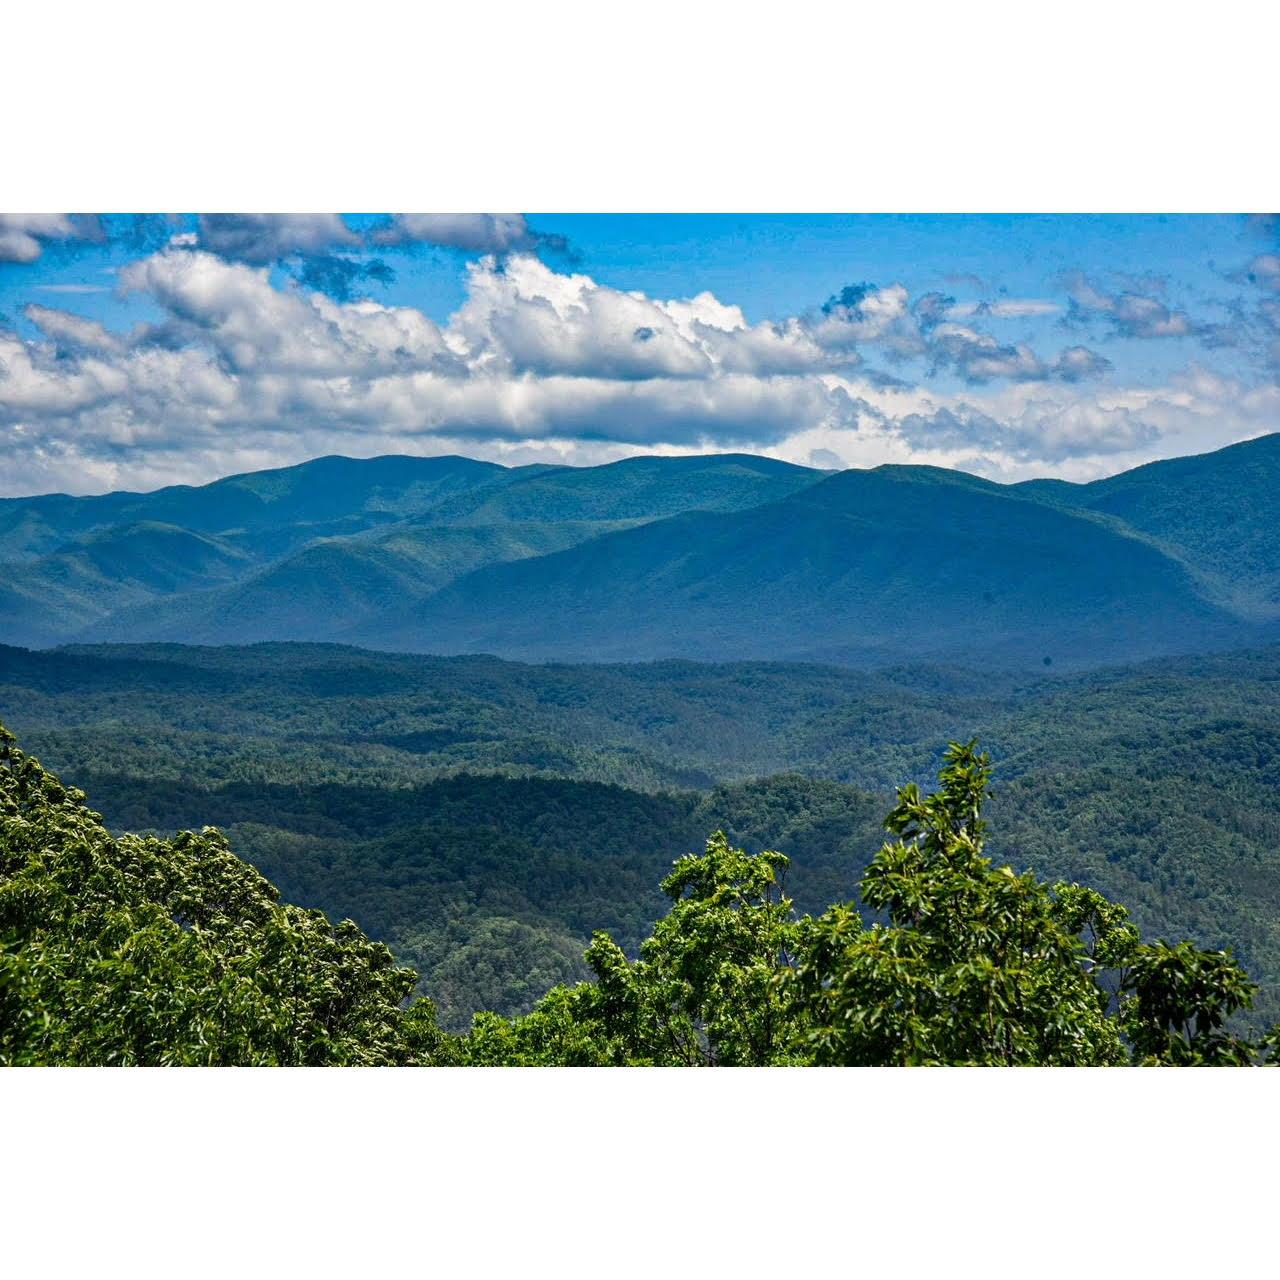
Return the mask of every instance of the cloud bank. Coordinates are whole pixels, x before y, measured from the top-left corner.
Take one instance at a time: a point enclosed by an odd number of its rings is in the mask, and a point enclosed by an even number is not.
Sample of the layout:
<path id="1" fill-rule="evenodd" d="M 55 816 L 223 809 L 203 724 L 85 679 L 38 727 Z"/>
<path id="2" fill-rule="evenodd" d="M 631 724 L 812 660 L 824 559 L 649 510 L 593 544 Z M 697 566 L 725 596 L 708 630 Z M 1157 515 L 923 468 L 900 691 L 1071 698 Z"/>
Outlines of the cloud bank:
<path id="1" fill-rule="evenodd" d="M 534 234 L 518 215 L 403 216 L 373 233 L 485 252 L 467 265 L 465 302 L 442 324 L 417 309 L 352 298 L 358 280 L 273 283 L 270 264 L 291 253 L 330 272 L 356 232 L 331 216 L 209 215 L 195 234 L 124 267 L 118 278 L 123 293 L 144 296 L 162 318 L 121 333 L 70 311 L 30 303 L 23 312 L 39 336 L 0 329 L 0 441 L 7 492 L 78 491 L 204 481 L 227 472 L 294 462 L 323 453 L 464 452 L 501 461 L 559 460 L 589 463 L 640 451 L 753 450 L 829 466 L 924 461 L 1009 479 L 1049 473 L 1084 479 L 1168 452 L 1210 447 L 1265 430 L 1277 420 L 1276 387 L 1250 388 L 1191 366 L 1183 379 L 1157 391 L 1110 386 L 1110 361 L 1082 344 L 1045 354 L 986 331 L 984 319 L 1050 314 L 1057 305 L 1032 298 L 963 306 L 940 293 L 912 297 L 902 285 L 848 285 L 812 313 L 752 324 L 735 304 L 708 293 L 666 300 L 607 286 L 585 274 L 555 270 L 534 253 Z M 1072 295 L 1072 305 L 1153 336 L 1180 321 L 1084 283 Z M 889 368 L 947 379 L 946 392 L 888 372 Z"/>
<path id="2" fill-rule="evenodd" d="M 38 259 L 49 242 L 101 238 L 102 230 L 100 221 L 95 215 L 71 215 L 62 213 L 0 214 L 0 262 L 31 263 Z"/>

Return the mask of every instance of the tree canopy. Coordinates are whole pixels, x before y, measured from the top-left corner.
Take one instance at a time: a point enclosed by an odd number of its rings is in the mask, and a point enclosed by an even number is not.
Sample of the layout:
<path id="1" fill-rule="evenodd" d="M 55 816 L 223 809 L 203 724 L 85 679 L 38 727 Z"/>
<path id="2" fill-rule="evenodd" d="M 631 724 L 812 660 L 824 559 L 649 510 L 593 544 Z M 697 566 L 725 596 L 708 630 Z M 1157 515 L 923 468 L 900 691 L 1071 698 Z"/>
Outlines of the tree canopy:
<path id="1" fill-rule="evenodd" d="M 478 1063 L 684 1065 L 1239 1065 L 1272 1060 L 1276 1033 L 1256 1039 L 1231 1028 L 1232 1016 L 1250 1007 L 1256 988 L 1228 953 L 1199 950 L 1189 943 L 1143 942 L 1124 908 L 1091 889 L 994 866 L 983 852 L 991 760 L 972 743 L 949 746 L 937 791 L 924 797 L 913 783 L 902 788 L 885 824 L 892 836 L 866 870 L 860 892 L 869 923 L 853 903 L 837 903 L 818 917 L 798 916 L 779 886 L 789 860 L 777 851 L 748 855 L 716 832 L 703 855 L 682 857 L 663 885 L 672 905 L 632 962 L 605 933 L 596 935 L 586 957 L 596 980 L 552 990 L 526 1017 L 508 1020 L 481 1014 L 464 1045 L 464 1060 Z"/>
<path id="2" fill-rule="evenodd" d="M 322 913 L 284 904 L 264 877 L 234 855 L 221 833 L 209 827 L 168 840 L 130 835 L 113 839 L 77 790 L 69 789 L 18 748 L 12 736 L 0 726 L 0 1062 L 23 1065 L 378 1065 L 432 1060 L 438 1043 L 429 1001 L 421 1001 L 407 1016 L 402 1006 L 416 979 L 412 971 L 397 967 L 387 947 L 371 941 L 350 921 L 332 925 Z"/>
<path id="3" fill-rule="evenodd" d="M 1276 1060 L 1280 1035 L 1251 1036 L 1237 1024 L 1257 989 L 1229 953 L 1141 937 L 1124 908 L 1091 889 L 997 866 L 983 853 L 992 764 L 973 742 L 949 746 L 935 793 L 904 785 L 885 823 L 890 836 L 861 877 L 861 904 L 839 902 L 818 915 L 800 915 L 784 891 L 789 858 L 777 851 L 747 852 L 716 831 L 702 853 L 679 858 L 661 885 L 669 907 L 632 957 L 606 932 L 596 932 L 584 957 L 591 979 L 552 987 L 524 1017 L 481 1013 L 462 1036 L 439 1030 L 430 998 L 410 999 L 417 977 L 353 924 L 289 904 L 211 828 L 167 838 L 110 834 L 80 792 L 63 786 L 0 727 L 0 1062 L 8 1064 L 394 1065 L 1243 1065 Z"/>

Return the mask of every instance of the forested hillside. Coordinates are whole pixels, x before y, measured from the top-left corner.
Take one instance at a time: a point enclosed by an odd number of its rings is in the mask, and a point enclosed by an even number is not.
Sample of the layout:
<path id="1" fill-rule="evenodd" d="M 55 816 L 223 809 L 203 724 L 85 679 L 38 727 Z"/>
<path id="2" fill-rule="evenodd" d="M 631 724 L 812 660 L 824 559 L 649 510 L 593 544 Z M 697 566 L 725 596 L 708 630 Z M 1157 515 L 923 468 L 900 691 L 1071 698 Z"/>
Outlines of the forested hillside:
<path id="1" fill-rule="evenodd" d="M 887 467 L 840 473 L 777 502 L 731 514 L 692 513 L 601 536 L 560 553 L 487 567 L 457 580 L 426 600 L 409 626 L 379 637 L 363 632 L 362 641 L 445 652 L 486 652 L 532 660 L 639 660 L 656 658 L 824 660 L 864 666 L 924 658 L 1023 667 L 1049 662 L 1076 668 L 1122 659 L 1226 647 L 1248 634 L 1239 618 L 1201 598 L 1186 567 L 1155 546 L 1105 522 L 1036 501 L 970 476 L 924 468 Z"/>
<path id="2" fill-rule="evenodd" d="M 296 467 L 231 477 L 207 486 L 80 498 L 62 495 L 0 500 L 0 643 L 45 646 L 78 641 L 225 643 L 319 639 L 397 651 L 563 661 L 684 659 L 822 661 L 870 669 L 910 661 L 966 665 L 986 672 L 1084 669 L 1154 656 L 1224 651 L 1280 639 L 1280 436 L 1266 436 L 1207 455 L 1163 461 L 1083 486 L 1049 479 L 1006 485 L 938 468 L 905 465 L 829 473 L 752 455 L 636 457 L 597 467 L 504 467 L 459 457 L 320 458 Z"/>
<path id="3" fill-rule="evenodd" d="M 867 866 L 859 885 L 867 926 L 853 902 L 837 902 L 818 914 L 799 914 L 781 886 L 790 859 L 779 851 L 745 852 L 716 831 L 701 852 L 678 857 L 661 883 L 667 908 L 631 956 L 608 932 L 596 930 L 585 952 L 588 979 L 554 984 L 522 1018 L 480 1012 L 465 1035 L 441 1033 L 430 998 L 407 999 L 415 978 L 354 924 L 290 905 L 211 828 L 166 839 L 109 834 L 81 792 L 65 787 L 0 728 L 0 1065 L 930 1065 L 1244 1065 L 1277 1060 L 1280 1028 L 1250 1036 L 1231 1022 L 1251 1006 L 1257 988 L 1228 953 L 1142 939 L 1123 908 L 1090 889 L 996 867 L 983 855 L 990 762 L 973 744 L 949 746 L 934 794 L 903 786 L 884 824 L 891 836 Z"/>
<path id="4" fill-rule="evenodd" d="M 915 667 L 869 673 L 799 664 L 525 666 L 482 657 L 437 659 L 326 646 L 262 645 L 238 650 L 126 645 L 44 653 L 0 648 L 0 714 L 44 760 L 91 794 L 112 829 L 168 831 L 214 823 L 294 901 L 352 919 L 418 969 L 449 1027 L 462 1027 L 475 1009 L 520 1012 L 551 982 L 583 974 L 582 948 L 598 926 L 634 949 L 663 907 L 657 883 L 675 855 L 697 849 L 720 826 L 738 846 L 788 852 L 787 891 L 808 912 L 847 896 L 880 844 L 878 823 L 899 783 L 933 777 L 946 741 L 978 733 L 996 760 L 991 845 L 995 857 L 1088 884 L 1128 904 L 1143 931 L 1232 948 L 1260 982 L 1263 1017 L 1280 1004 L 1280 648 L 1125 667 L 1079 676 L 985 677 L 955 669 Z"/>
<path id="5" fill-rule="evenodd" d="M 691 510 L 730 511 L 775 500 L 819 479 L 823 473 L 766 458 L 721 455 L 690 458 L 639 457 L 595 468 L 532 466 L 509 468 L 461 457 L 320 458 L 294 467 L 235 476 L 201 487 L 178 486 L 144 494 L 122 493 L 80 498 L 58 495 L 0 501 L 0 642 L 46 645 L 79 637 L 227 642 L 273 639 L 352 639 L 356 634 L 391 635 L 414 605 L 458 577 L 491 563 L 546 554 L 625 526 Z M 164 576 L 144 569 L 158 553 L 174 567 Z"/>

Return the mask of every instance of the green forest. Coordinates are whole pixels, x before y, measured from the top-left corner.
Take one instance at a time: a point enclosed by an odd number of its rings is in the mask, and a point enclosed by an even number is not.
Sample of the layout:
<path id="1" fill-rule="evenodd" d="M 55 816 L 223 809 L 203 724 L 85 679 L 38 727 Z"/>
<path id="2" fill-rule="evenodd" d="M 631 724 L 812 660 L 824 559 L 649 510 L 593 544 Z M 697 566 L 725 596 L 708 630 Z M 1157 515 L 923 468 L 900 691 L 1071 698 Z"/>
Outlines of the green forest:
<path id="1" fill-rule="evenodd" d="M 995 865 L 984 853 L 991 761 L 973 742 L 947 747 L 935 792 L 905 784 L 884 822 L 889 837 L 860 876 L 859 898 L 800 915 L 783 888 L 790 859 L 778 851 L 746 852 L 717 830 L 699 852 L 678 857 L 662 881 L 665 909 L 632 956 L 606 930 L 595 930 L 584 955 L 589 977 L 553 984 L 523 1016 L 481 1011 L 462 1034 L 441 1029 L 430 996 L 411 997 L 418 978 L 349 919 L 335 924 L 320 911 L 290 904 L 211 827 L 161 836 L 109 833 L 80 790 L 66 787 L 0 727 L 0 1062 L 15 1065 L 417 1065 L 421 1066 L 1114 1065 L 1246 1065 L 1277 1060 L 1280 1029 L 1253 1035 L 1234 1023 L 1258 990 L 1230 953 L 1167 940 L 1144 941 L 1125 909 L 1094 890 Z"/>
<path id="2" fill-rule="evenodd" d="M 895 927 L 893 909 L 866 885 L 904 786 L 930 789 L 948 764 L 947 744 L 980 741 L 992 764 L 987 855 L 1044 885 L 1077 884 L 1125 908 L 1139 933 L 1234 957 L 1256 987 L 1230 1011 L 1232 1033 L 1257 1037 L 1280 1018 L 1280 661 L 1276 523 L 1280 434 L 1091 481 L 999 484 L 935 467 L 891 466 L 831 473 L 748 455 L 632 458 L 599 466 L 502 466 L 459 457 L 331 458 L 152 492 L 0 499 L 0 640 L 0 660 L 0 717 L 31 755 L 90 799 L 108 837 L 156 852 L 208 827 L 298 910 L 345 922 L 387 952 L 442 1036 L 475 1035 L 476 1019 L 545 1019 L 551 992 L 606 989 L 603 933 L 629 965 L 645 964 L 674 909 L 672 867 L 722 833 L 725 859 L 773 856 L 774 888 L 794 906 L 780 954 L 800 955 L 788 929 L 851 901 L 862 928 Z"/>
<path id="3" fill-rule="evenodd" d="M 868 673 L 801 664 L 526 665 L 482 657 L 442 658 L 383 654 L 336 646 L 267 644 L 236 649 L 152 646 L 43 651 L 0 648 L 0 716 L 33 754 L 90 797 L 111 831 L 169 835 L 212 824 L 292 902 L 355 922 L 416 972 L 447 1030 L 464 1031 L 477 1011 L 524 1014 L 549 987 L 591 974 L 583 955 L 594 930 L 605 929 L 633 957 L 665 907 L 660 884 L 674 860 L 722 829 L 735 848 L 787 853 L 786 892 L 806 914 L 850 897 L 882 841 L 881 823 L 900 784 L 931 785 L 947 742 L 978 736 L 995 763 L 989 853 L 1050 880 L 1078 881 L 1127 906 L 1144 935 L 1187 938 L 1212 951 L 1229 947 L 1260 986 L 1249 1024 L 1257 1030 L 1280 1016 L 1280 648 L 1144 664 L 1079 675 L 1000 676 L 927 666 Z"/>

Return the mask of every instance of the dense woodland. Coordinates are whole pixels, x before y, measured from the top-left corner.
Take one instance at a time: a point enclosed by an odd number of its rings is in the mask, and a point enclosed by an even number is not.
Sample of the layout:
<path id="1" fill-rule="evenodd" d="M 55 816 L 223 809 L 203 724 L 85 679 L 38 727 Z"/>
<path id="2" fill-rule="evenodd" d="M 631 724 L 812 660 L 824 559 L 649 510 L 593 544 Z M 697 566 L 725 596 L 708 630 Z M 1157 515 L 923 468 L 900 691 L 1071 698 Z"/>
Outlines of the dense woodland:
<path id="1" fill-rule="evenodd" d="M 747 455 L 634 458 L 600 467 L 506 467 L 459 457 L 322 459 L 153 493 L 0 499 L 0 640 L 39 646 L 106 638 L 213 642 L 0 647 L 0 715 L 28 749 L 92 799 L 109 831 L 171 841 L 182 830 L 223 830 L 231 848 L 299 907 L 353 923 L 412 970 L 440 1028 L 461 1034 L 483 1013 L 530 1017 L 549 989 L 590 980 L 600 987 L 602 952 L 591 942 L 602 929 L 631 963 L 669 908 L 662 887 L 678 857 L 703 848 L 711 832 L 750 859 L 780 850 L 788 859 L 769 864 L 801 916 L 853 899 L 880 845 L 900 785 L 929 785 L 944 765 L 944 744 L 977 737 L 992 755 L 991 852 L 997 863 L 1122 901 L 1147 937 L 1185 938 L 1207 952 L 1229 949 L 1259 985 L 1232 1025 L 1258 1031 L 1280 1017 L 1280 433 L 1084 484 L 995 484 L 960 472 L 905 466 L 832 473 Z M 893 920 L 889 901 L 864 894 L 859 909 L 867 926 Z"/>
<path id="2" fill-rule="evenodd" d="M 606 931 L 595 931 L 585 953 L 589 978 L 554 984 L 523 1017 L 481 1012 L 463 1035 L 440 1030 L 431 998 L 409 999 L 416 977 L 352 923 L 289 904 L 210 827 L 170 838 L 109 834 L 80 791 L 66 788 L 0 728 L 0 1064 L 568 1065 L 1245 1065 L 1277 1059 L 1280 1029 L 1255 1037 L 1231 1028 L 1232 1016 L 1251 1005 L 1256 989 L 1229 953 L 1141 938 L 1124 909 L 1093 890 L 994 866 L 983 854 L 990 762 L 972 743 L 948 748 L 935 793 L 904 786 L 885 822 L 890 836 L 860 878 L 864 916 L 852 901 L 800 916 L 780 885 L 789 860 L 778 851 L 745 852 L 716 831 L 701 852 L 680 857 L 662 882 L 667 908 L 632 957 Z"/>
<path id="3" fill-rule="evenodd" d="M 142 493 L 0 499 L 0 643 L 39 647 L 92 640 L 240 644 L 262 641 L 333 641 L 403 652 L 484 653 L 531 661 L 792 660 L 877 668 L 906 661 L 1034 670 L 1047 660 L 1060 670 L 1276 641 L 1280 631 L 1280 436 L 1273 433 L 1198 457 L 1162 461 L 1085 485 L 1043 480 L 1007 485 L 932 466 L 893 466 L 826 472 L 753 455 L 644 456 L 595 467 L 505 467 L 462 457 L 319 458 L 296 466 Z"/>
<path id="4" fill-rule="evenodd" d="M 989 852 L 1047 879 L 1075 880 L 1126 904 L 1145 935 L 1187 938 L 1211 951 L 1229 947 L 1261 987 L 1248 1023 L 1258 1029 L 1280 1015 L 1280 648 L 1069 675 L 1002 676 L 926 667 L 867 673 L 807 665 L 662 663 L 625 666 L 528 666 L 479 657 L 445 659 L 381 654 L 331 646 L 267 645 L 233 650 L 146 646 L 36 652 L 0 647 L 0 714 L 33 752 L 90 796 L 111 830 L 171 833 L 213 825 L 291 901 L 355 923 L 415 970 L 445 1029 L 463 1031 L 476 1011 L 524 1014 L 549 987 L 591 975 L 583 951 L 601 928 L 633 957 L 665 909 L 661 883 L 674 861 L 722 829 L 733 847 L 788 854 L 783 886 L 803 914 L 849 899 L 877 851 L 897 784 L 936 777 L 943 743 L 977 733 L 995 761 Z"/>

